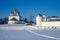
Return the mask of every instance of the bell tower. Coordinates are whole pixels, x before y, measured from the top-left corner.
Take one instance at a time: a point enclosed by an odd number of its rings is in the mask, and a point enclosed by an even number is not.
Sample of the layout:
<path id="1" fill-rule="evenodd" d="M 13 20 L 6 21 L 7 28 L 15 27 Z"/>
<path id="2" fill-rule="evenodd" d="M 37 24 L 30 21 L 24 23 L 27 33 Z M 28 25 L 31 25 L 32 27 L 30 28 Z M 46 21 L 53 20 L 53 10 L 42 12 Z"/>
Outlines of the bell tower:
<path id="1" fill-rule="evenodd" d="M 38 27 L 42 26 L 42 15 L 40 14 L 39 13 L 36 17 L 36 26 L 38 26 Z"/>

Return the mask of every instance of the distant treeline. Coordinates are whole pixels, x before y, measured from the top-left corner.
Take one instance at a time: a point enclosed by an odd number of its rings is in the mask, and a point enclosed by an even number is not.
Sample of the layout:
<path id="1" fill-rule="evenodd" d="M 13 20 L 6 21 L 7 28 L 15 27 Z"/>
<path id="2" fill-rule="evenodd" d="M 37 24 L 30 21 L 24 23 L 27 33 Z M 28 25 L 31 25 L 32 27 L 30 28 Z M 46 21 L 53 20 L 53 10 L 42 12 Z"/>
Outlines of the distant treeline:
<path id="1" fill-rule="evenodd" d="M 7 24 L 8 22 L 8 17 L 4 17 L 6 18 L 0 18 L 0 24 Z"/>

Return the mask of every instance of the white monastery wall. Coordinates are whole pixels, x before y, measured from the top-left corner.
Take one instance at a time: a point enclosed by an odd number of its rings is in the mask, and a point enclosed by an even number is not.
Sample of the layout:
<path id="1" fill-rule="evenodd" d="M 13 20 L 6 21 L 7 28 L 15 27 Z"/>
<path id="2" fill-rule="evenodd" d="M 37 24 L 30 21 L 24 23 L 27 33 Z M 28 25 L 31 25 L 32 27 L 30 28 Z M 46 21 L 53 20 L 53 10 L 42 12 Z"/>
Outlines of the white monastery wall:
<path id="1" fill-rule="evenodd" d="M 42 22 L 42 26 L 60 26 L 60 21 L 56 21 L 50 22 L 52 21 L 48 22 Z"/>

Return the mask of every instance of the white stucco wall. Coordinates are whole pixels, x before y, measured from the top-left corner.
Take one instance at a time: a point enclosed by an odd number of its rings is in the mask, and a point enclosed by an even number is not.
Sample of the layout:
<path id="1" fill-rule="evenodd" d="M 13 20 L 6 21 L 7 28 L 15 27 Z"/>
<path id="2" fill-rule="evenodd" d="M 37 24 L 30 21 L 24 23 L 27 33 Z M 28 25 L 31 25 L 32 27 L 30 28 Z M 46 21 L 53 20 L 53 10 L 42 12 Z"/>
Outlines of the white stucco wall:
<path id="1" fill-rule="evenodd" d="M 60 26 L 60 21 L 56 21 L 50 22 L 52 21 L 48 22 L 42 22 L 42 26 Z"/>
<path id="2" fill-rule="evenodd" d="M 9 20 L 13 18 L 17 18 L 15 19 L 20 20 L 19 18 L 21 17 L 18 16 L 9 16 Z"/>
<path id="3" fill-rule="evenodd" d="M 18 16 L 9 16 L 8 19 L 9 19 L 8 24 L 14 24 L 18 22 L 20 19 L 20 17 Z M 17 22 L 15 21 L 11 21 L 12 18 L 16 18 L 18 21 Z"/>
<path id="4" fill-rule="evenodd" d="M 14 21 L 8 21 L 8 24 L 14 24 L 16 22 Z"/>
<path id="5" fill-rule="evenodd" d="M 39 16 L 39 14 L 36 18 L 36 26 L 41 26 L 42 17 Z"/>

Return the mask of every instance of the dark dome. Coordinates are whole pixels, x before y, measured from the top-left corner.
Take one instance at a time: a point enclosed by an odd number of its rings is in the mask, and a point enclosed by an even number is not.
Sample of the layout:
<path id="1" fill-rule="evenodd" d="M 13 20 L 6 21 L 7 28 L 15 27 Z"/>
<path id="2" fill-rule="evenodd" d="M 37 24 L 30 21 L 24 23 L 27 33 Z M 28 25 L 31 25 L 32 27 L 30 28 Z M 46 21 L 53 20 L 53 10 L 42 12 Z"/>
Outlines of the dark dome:
<path id="1" fill-rule="evenodd" d="M 42 17 L 41 13 L 40 15 L 39 13 L 38 15 Z"/>

